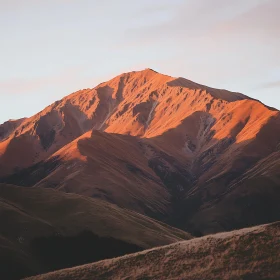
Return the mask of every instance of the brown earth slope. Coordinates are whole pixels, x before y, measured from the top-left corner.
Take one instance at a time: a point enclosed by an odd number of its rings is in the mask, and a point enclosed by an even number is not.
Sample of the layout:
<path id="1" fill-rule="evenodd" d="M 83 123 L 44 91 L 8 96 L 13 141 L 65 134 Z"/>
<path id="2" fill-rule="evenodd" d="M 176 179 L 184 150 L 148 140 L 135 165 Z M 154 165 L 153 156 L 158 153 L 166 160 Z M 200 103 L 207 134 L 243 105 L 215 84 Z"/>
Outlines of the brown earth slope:
<path id="1" fill-rule="evenodd" d="M 191 238 L 189 234 L 166 225 L 134 212 L 120 208 L 104 201 L 72 194 L 67 194 L 53 190 L 37 188 L 23 188 L 10 185 L 0 184 L 0 279 L 16 279 L 45 272 L 114 257 L 153 247 L 172 243 Z"/>
<path id="2" fill-rule="evenodd" d="M 45 158 L 84 133 L 92 129 L 110 132 L 151 137 L 161 134 L 171 128 L 175 127 L 192 112 L 207 108 L 224 106 L 225 103 L 246 98 L 241 94 L 212 89 L 189 81 L 182 78 L 177 79 L 160 74 L 149 69 L 143 71 L 126 73 L 99 85 L 93 89 L 87 89 L 76 92 L 56 102 L 34 116 L 16 122 L 12 121 L 2 125 L 4 130 L 0 135 L 0 153 L 1 175 L 11 173 L 16 169 L 29 166 Z M 192 110 L 188 111 L 185 106 L 193 106 Z M 186 105 L 179 108 L 182 102 Z"/>
<path id="3" fill-rule="evenodd" d="M 277 223 L 239 230 L 231 232 L 212 235 L 173 244 L 166 246 L 129 255 L 122 257 L 50 273 L 45 275 L 29 278 L 29 280 L 74 280 L 79 279 L 83 280 L 100 279 L 117 280 L 126 279 L 166 279 L 170 280 L 175 279 L 203 280 L 218 279 L 250 279 L 254 280 L 267 279 L 275 280 L 280 279 L 280 261 L 279 257 L 280 253 L 280 222 Z"/>
<path id="4" fill-rule="evenodd" d="M 147 69 L 143 71 L 126 73 L 92 89 L 76 92 L 53 104 L 38 114 L 25 120 L 0 143 L 0 181 L 19 185 L 52 188 L 99 198 L 164 221 L 198 235 L 246 227 L 275 221 L 280 219 L 279 151 L 280 147 L 280 112 L 244 95 L 223 90 L 213 89 L 182 78 L 173 78 Z"/>

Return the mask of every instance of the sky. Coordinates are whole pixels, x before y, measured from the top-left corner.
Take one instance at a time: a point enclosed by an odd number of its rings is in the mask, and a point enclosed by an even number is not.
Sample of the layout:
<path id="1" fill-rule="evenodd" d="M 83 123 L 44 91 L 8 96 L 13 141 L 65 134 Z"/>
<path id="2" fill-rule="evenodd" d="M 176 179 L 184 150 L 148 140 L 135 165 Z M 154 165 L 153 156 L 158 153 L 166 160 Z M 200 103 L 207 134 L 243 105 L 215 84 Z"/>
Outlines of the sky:
<path id="1" fill-rule="evenodd" d="M 266 104 L 280 109 L 280 0 L 143 0 L 139 1 L 123 0 L 0 0 L 0 119 L 0 123 L 12 119 L 31 116 L 53 102 L 79 89 L 91 88 L 124 72 L 151 68 L 161 73 L 176 77 L 183 77 L 204 85 L 243 93 L 259 100 Z"/>

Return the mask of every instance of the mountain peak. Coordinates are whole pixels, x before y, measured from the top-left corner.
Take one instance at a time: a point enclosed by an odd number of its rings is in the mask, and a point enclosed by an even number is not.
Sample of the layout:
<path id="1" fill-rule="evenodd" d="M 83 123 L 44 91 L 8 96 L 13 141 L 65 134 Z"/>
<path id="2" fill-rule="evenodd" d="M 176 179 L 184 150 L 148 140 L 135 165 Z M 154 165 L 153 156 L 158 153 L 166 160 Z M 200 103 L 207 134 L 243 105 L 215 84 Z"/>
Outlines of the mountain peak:
<path id="1" fill-rule="evenodd" d="M 183 88 L 187 90 L 198 91 L 205 91 L 209 94 L 214 98 L 223 100 L 229 102 L 246 99 L 251 99 L 251 98 L 243 94 L 222 89 L 218 89 L 203 85 L 182 77 L 173 77 L 156 71 L 151 68 L 144 68 L 146 69 L 124 73 L 114 78 L 108 82 L 102 83 L 102 85 L 109 83 L 114 80 L 124 76 L 134 79 L 134 84 L 138 86 L 138 85 L 142 86 L 142 80 L 143 78 L 146 82 L 149 81 L 153 83 L 152 87 L 154 85 L 159 87 L 167 85 L 169 87 L 179 88 Z"/>
<path id="2" fill-rule="evenodd" d="M 92 89 L 81 90 L 62 99 L 32 117 L 16 123 L 9 122 L 5 125 L 0 126 L 0 182 L 10 183 L 43 188 L 53 188 L 63 191 L 105 200 L 121 207 L 139 212 L 183 228 L 197 236 L 280 219 L 279 203 L 280 195 L 279 189 L 280 143 L 280 112 L 271 110 L 259 102 L 241 94 L 207 87 L 183 78 L 175 78 L 161 74 L 149 69 L 140 71 L 125 73 Z"/>
<path id="3" fill-rule="evenodd" d="M 178 128 L 184 130 L 190 120 L 206 128 L 214 123 L 223 114 L 225 119 L 233 107 L 238 107 L 241 100 L 250 100 L 250 98 L 242 94 L 208 87 L 180 77 L 176 78 L 162 74 L 150 68 L 142 70 L 124 73 L 106 82 L 100 84 L 94 88 L 81 90 L 67 96 L 51 105 L 32 117 L 16 121 L 8 122 L 0 127 L 0 169 L 3 174 L 9 173 L 16 166 L 25 167 L 37 162 L 54 153 L 64 146 L 85 133 L 92 130 L 98 130 L 110 133 L 127 134 L 133 136 L 149 138 L 165 135 Z M 220 137 L 226 137 L 231 134 L 232 127 L 228 125 L 228 129 L 217 128 Z M 16 152 L 17 150 L 26 153 L 26 161 L 22 161 L 22 154 Z M 21 149 L 22 145 L 21 141 L 25 142 L 28 147 Z M 270 117 L 270 109 L 262 111 L 267 111 Z M 14 160 L 7 161 L 7 157 Z M 243 113 L 243 107 L 239 110 Z"/>
<path id="4" fill-rule="evenodd" d="M 151 72 L 158 73 L 160 73 L 151 68 L 146 68 L 143 70 L 141 71 Z"/>

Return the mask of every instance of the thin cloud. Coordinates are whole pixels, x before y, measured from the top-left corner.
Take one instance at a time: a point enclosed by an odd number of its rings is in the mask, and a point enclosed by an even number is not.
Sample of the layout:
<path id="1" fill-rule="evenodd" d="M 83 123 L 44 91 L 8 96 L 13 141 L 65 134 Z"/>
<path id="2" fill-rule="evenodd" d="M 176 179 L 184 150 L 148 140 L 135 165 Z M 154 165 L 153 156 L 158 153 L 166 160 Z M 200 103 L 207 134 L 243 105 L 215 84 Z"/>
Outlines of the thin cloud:
<path id="1" fill-rule="evenodd" d="M 200 37 L 227 37 L 235 33 L 247 35 L 255 35 L 261 38 L 263 35 L 270 36 L 274 36 L 279 33 L 280 23 L 280 19 L 278 12 L 280 9 L 280 1 L 276 0 L 247 0 L 249 1 L 239 0 L 234 1 L 228 0 L 199 0 L 195 2 L 187 1 L 169 9 L 173 12 L 165 22 L 156 22 L 152 25 L 146 26 L 142 26 L 131 28 L 126 31 L 125 36 L 128 36 L 139 41 L 143 39 L 155 42 L 159 39 L 164 38 L 168 39 L 172 38 L 186 42 L 190 39 Z"/>
<path id="2" fill-rule="evenodd" d="M 47 77 L 33 78 L 32 80 L 26 79 L 12 79 L 4 81 L 0 81 L 0 95 L 13 94 L 24 94 L 29 93 L 40 90 L 41 89 L 48 88 L 51 84 L 51 86 L 56 85 L 63 85 L 63 84 L 68 82 L 75 78 L 79 77 L 80 69 L 81 68 L 76 68 L 78 69 L 69 69 L 62 73 L 53 76 Z"/>
<path id="3" fill-rule="evenodd" d="M 244 34 L 250 37 L 254 37 L 261 40 L 264 38 L 273 39 L 279 39 L 280 27 L 280 19 L 279 15 L 280 5 L 280 1 L 276 0 L 270 0 L 258 5 L 247 11 L 242 13 L 230 20 L 226 21 L 215 31 L 222 34 L 226 32 L 231 34 L 234 33 Z"/>
<path id="4" fill-rule="evenodd" d="M 268 83 L 262 84 L 261 88 L 264 89 L 280 88 L 280 80 L 276 81 L 273 81 Z"/>

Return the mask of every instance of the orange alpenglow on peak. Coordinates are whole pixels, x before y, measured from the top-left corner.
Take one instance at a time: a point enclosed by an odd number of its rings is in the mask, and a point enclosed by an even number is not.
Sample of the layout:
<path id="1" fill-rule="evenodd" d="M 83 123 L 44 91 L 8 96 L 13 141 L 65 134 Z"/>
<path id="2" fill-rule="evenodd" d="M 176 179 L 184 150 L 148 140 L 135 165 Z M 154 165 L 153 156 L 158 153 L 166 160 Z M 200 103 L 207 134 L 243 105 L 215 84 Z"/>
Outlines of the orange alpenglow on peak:
<path id="1" fill-rule="evenodd" d="M 268 210 L 265 200 L 258 200 L 258 191 L 266 198 L 272 193 L 275 198 L 280 197 L 274 190 L 278 183 L 277 171 L 280 167 L 279 145 L 280 139 L 280 116 L 279 111 L 266 106 L 260 102 L 240 93 L 210 88 L 182 78 L 176 78 L 158 73 L 150 69 L 124 73 L 91 89 L 77 91 L 54 103 L 32 117 L 11 122 L 7 122 L 0 126 L 0 182 L 37 187 L 52 187 L 62 191 L 71 192 L 103 199 L 121 206 L 164 221 L 171 219 L 177 213 L 175 226 L 197 232 L 207 233 L 273 221 L 272 217 L 268 215 L 264 217 L 259 211 L 278 213 L 278 203 L 269 203 L 272 211 Z M 253 212 L 245 212 L 248 204 L 252 205 Z M 242 210 L 242 219 L 235 219 L 238 214 Z M 261 184 L 259 190 L 251 186 Z M 252 218 L 253 213 L 260 213 Z"/>
<path id="2" fill-rule="evenodd" d="M 194 119 L 200 127 L 208 127 L 208 133 L 215 133 L 212 138 L 217 139 L 232 137 L 238 125 L 243 122 L 247 127 L 251 127 L 249 134 L 241 128 L 236 137 L 242 141 L 255 137 L 258 131 L 267 121 L 270 117 L 276 115 L 277 111 L 272 110 L 242 94 L 212 88 L 198 84 L 183 78 L 175 78 L 161 74 L 148 68 L 142 71 L 135 71 L 122 74 L 107 82 L 103 83 L 92 89 L 81 90 L 71 94 L 49 106 L 37 114 L 29 118 L 19 120 L 9 121 L 0 126 L 0 163 L 1 169 L 0 173 L 5 174 L 11 173 L 15 167 L 21 168 L 29 166 L 46 158 L 87 131 L 95 130 L 147 138 L 152 138 L 163 135 L 167 137 L 173 133 L 181 131 L 189 119 Z M 198 146 L 202 146 L 206 133 L 197 140 Z M 192 131 L 188 130 L 190 135 L 198 134 L 197 128 L 193 126 Z M 181 140 L 176 138 L 176 143 L 185 141 L 182 134 Z M 251 106 L 257 110 L 250 110 Z M 243 120 L 246 114 L 247 121 Z"/>
<path id="3" fill-rule="evenodd" d="M 280 220 L 280 175 L 280 114 L 278 110 L 266 106 L 260 102 L 240 93 L 211 88 L 182 78 L 176 78 L 158 73 L 150 69 L 124 73 L 91 89 L 77 91 L 54 103 L 32 117 L 6 122 L 0 126 L 0 183 L 5 183 L 5 192 L 11 199 L 10 184 L 31 187 L 37 197 L 45 197 L 44 191 L 51 188 L 61 192 L 78 194 L 75 205 L 82 217 L 88 210 L 81 207 L 80 199 L 84 198 L 88 202 L 93 198 L 129 210 L 121 213 L 130 221 L 129 212 L 134 211 L 140 214 L 134 222 L 143 226 L 142 214 L 189 232 L 193 236 L 198 236 L 248 227 Z M 28 204 L 21 205 L 20 187 L 18 192 L 15 188 L 14 199 L 21 210 Z M 161 232 L 166 230 L 161 223 L 156 226 Z M 98 207 L 91 210 L 98 215 L 104 211 L 98 211 Z M 64 194 L 61 199 L 68 201 L 69 196 Z M 152 241 L 143 235 L 146 243 Z M 41 204 L 35 199 L 35 206 Z M 46 213 L 42 205 L 42 215 Z M 120 210 L 115 209 L 117 217 Z M 44 223 L 48 228 L 52 224 Z M 50 192 L 52 199 L 56 196 Z M 74 212 L 72 216 L 76 224 Z M 151 230 L 151 236 L 155 236 Z"/>

